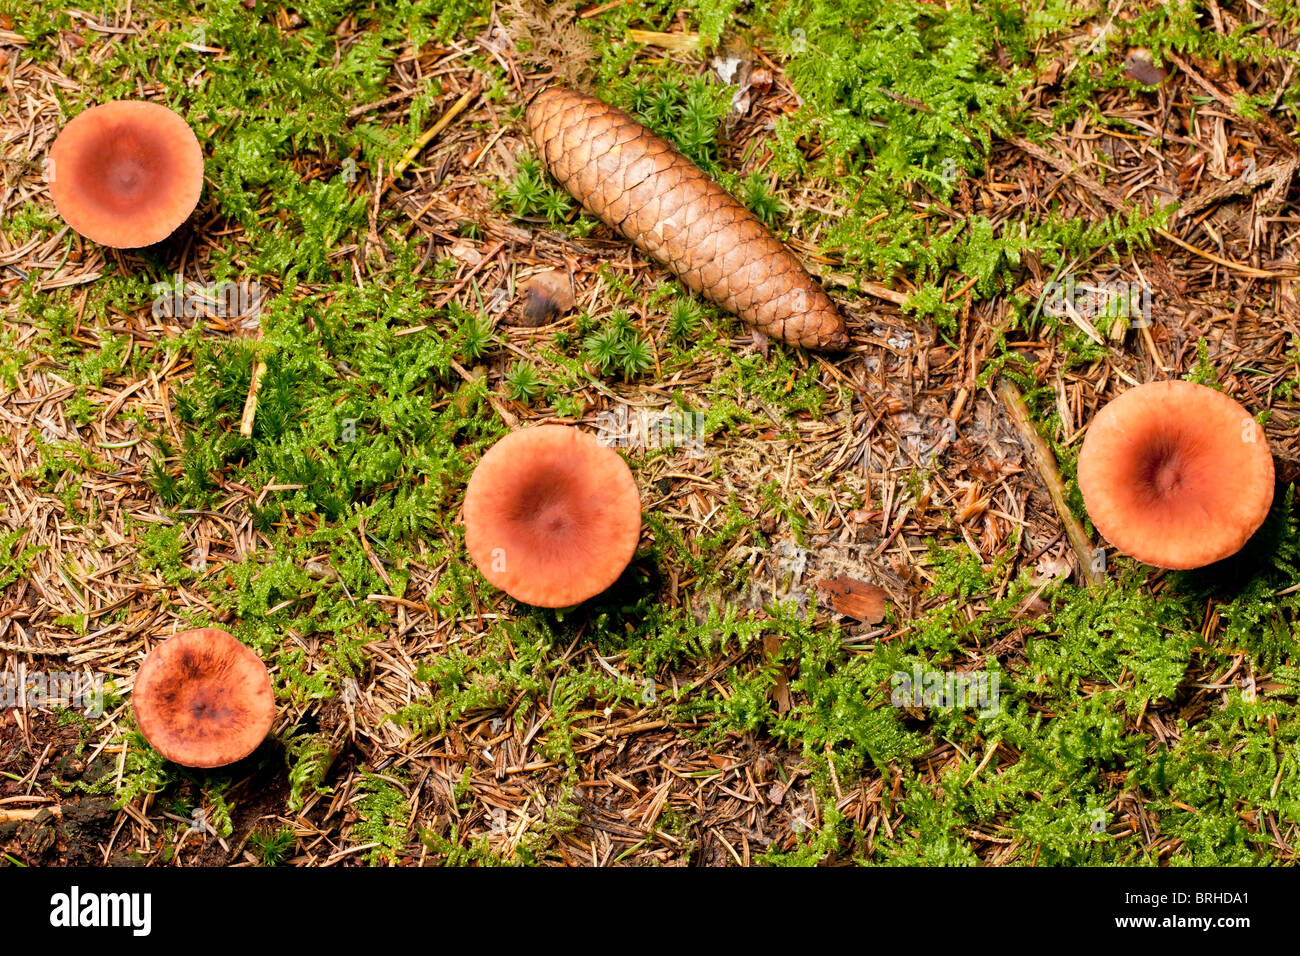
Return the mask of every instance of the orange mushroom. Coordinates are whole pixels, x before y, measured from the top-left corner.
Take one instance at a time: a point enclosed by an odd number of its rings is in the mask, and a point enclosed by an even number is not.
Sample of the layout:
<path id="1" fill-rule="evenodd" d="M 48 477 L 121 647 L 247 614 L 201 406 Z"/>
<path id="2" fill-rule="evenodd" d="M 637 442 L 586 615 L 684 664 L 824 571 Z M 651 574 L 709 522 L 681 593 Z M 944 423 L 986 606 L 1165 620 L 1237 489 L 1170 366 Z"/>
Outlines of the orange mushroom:
<path id="1" fill-rule="evenodd" d="M 275 717 L 275 701 L 268 670 L 256 654 L 225 631 L 207 628 L 181 632 L 154 647 L 145 658 L 134 683 L 133 702 L 139 728 L 151 745 L 167 759 L 187 767 L 208 768 L 231 764 L 251 754 L 268 734 Z"/>
<path id="2" fill-rule="evenodd" d="M 177 229 L 197 206 L 203 183 L 203 154 L 197 138 L 183 118 L 166 107 L 149 101 L 114 101 L 82 111 L 63 128 L 49 151 L 47 171 L 51 196 L 62 218 L 76 232 L 103 245 L 120 248 L 139 248 L 159 242 Z"/>
<path id="3" fill-rule="evenodd" d="M 464 505 L 466 544 L 470 557 L 489 582 L 525 604 L 555 608 L 573 606 L 605 590 L 617 580 L 634 555 L 641 529 L 641 505 L 638 489 L 629 468 L 617 452 L 575 427 L 545 424 L 516 431 L 497 442 L 480 460 L 467 486 Z"/>
<path id="4" fill-rule="evenodd" d="M 1222 392 L 1190 382 L 1177 380 L 1149 383 L 1128 390 L 1100 410 L 1089 427 L 1078 460 L 1078 480 L 1087 510 L 1098 531 L 1117 549 L 1148 564 L 1171 569 L 1199 568 L 1238 552 L 1269 513 L 1274 491 L 1274 465 L 1262 428 L 1244 407 Z"/>

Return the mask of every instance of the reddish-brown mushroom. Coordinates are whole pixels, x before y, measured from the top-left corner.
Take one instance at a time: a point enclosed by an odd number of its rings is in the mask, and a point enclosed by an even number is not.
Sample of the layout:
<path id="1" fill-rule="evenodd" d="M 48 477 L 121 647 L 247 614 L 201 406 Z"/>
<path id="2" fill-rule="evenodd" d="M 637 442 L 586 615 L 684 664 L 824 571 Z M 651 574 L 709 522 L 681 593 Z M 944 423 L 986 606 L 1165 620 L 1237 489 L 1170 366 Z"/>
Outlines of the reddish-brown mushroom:
<path id="1" fill-rule="evenodd" d="M 121 248 L 140 248 L 163 240 L 186 220 L 199 201 L 203 180 L 203 155 L 196 136 L 182 117 L 166 107 L 145 101 L 115 101 L 85 110 L 63 128 L 49 151 L 47 171 L 50 193 L 62 218 L 78 233 L 100 244 Z"/>
<path id="2" fill-rule="evenodd" d="M 1219 391 L 1189 382 L 1177 380 L 1151 383 L 1132 388 L 1102 408 L 1089 427 L 1078 459 L 1078 481 L 1088 513 L 1099 532 L 1117 549 L 1148 564 L 1173 570 L 1205 566 L 1237 552 L 1261 525 L 1270 510 L 1274 491 L 1274 466 L 1262 428 L 1243 406 Z"/>
<path id="3" fill-rule="evenodd" d="M 464 507 L 467 552 L 488 581 L 522 602 L 541 607 L 569 607 L 596 595 L 614 583 L 632 559 L 640 536 L 641 512 L 639 492 L 629 468 L 617 452 L 576 427 L 545 425 L 518 430 L 497 442 L 480 460 L 467 486 Z"/>
<path id="4" fill-rule="evenodd" d="M 251 754 L 265 738 L 275 718 L 275 701 L 269 673 L 258 655 L 225 631 L 208 628 L 180 632 L 152 649 L 139 670 L 134 685 L 133 702 L 140 731 L 157 751 L 173 762 L 189 767 L 208 768 L 233 763 Z"/>

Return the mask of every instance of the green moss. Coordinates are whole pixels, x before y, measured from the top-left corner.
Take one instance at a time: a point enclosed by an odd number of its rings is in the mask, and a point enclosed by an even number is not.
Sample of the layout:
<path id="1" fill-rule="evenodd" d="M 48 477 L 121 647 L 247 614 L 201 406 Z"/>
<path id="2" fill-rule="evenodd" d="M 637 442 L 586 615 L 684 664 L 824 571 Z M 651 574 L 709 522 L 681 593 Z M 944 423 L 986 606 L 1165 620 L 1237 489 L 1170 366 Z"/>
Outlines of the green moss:
<path id="1" fill-rule="evenodd" d="M 105 390 L 170 367 L 185 371 L 170 391 L 180 438 L 138 409 L 118 414 L 155 448 L 148 475 L 164 521 L 132 526 L 136 571 L 204 596 L 196 625 L 217 616 L 272 666 L 278 700 L 290 709 L 345 696 L 369 678 L 366 644 L 392 628 L 381 594 L 431 603 L 447 621 L 471 614 L 488 585 L 466 562 L 455 513 L 474 462 L 503 432 L 488 391 L 577 417 L 583 388 L 712 369 L 671 400 L 719 441 L 760 429 L 794 442 L 803 424 L 845 411 L 847 390 L 826 390 L 822 367 L 791 349 L 731 349 L 738 321 L 665 280 L 649 293 L 623 270 L 602 270 L 602 299 L 560 332 L 509 356 L 475 285 L 466 306 L 432 304 L 459 264 L 409 239 L 403 214 L 381 203 L 377 221 L 353 174 L 387 170 L 446 107 L 447 91 L 435 78 L 406 101 L 404 116 L 364 108 L 389 97 L 395 58 L 412 45 L 471 40 L 507 11 L 476 0 L 387 0 L 366 6 L 318 0 L 293 8 L 305 23 L 286 34 L 268 7 L 221 0 L 196 11 L 157 1 L 136 10 L 153 28 L 63 65 L 74 83 L 58 89 L 66 115 L 150 85 L 192 123 L 207 155 L 207 203 L 242 235 L 209 251 L 213 279 L 257 282 L 269 291 L 258 337 L 234 338 L 200 321 L 175 340 L 128 340 L 116 319 L 147 307 L 169 264 L 147 249 L 129 276 L 109 271 L 91 286 L 43 291 L 34 275 L 13 290 L 14 326 L 0 334 L 0 376 L 12 388 L 35 361 L 76 387 L 63 408 L 72 425 L 93 424 Z M 647 512 L 647 544 L 612 591 L 563 614 L 511 606 L 481 634 L 418 661 L 418 696 L 390 717 L 424 739 L 447 735 L 465 718 L 541 721 L 533 744 L 560 768 L 563 794 L 509 853 L 456 827 L 419 837 L 444 863 L 536 863 L 581 817 L 571 793 L 584 765 L 583 731 L 610 712 L 648 711 L 702 746 L 748 738 L 792 752 L 810 772 L 822 818 L 762 863 L 968 864 L 989 855 L 989 834 L 1009 862 L 1046 864 L 1271 863 L 1269 815 L 1282 827 L 1299 822 L 1300 719 L 1297 715 L 1300 545 L 1289 491 L 1245 555 L 1208 573 L 1168 575 L 1155 596 L 1125 561 L 1100 588 L 1041 584 L 943 540 L 915 559 L 931 583 L 911 618 L 864 642 L 786 602 L 746 609 L 747 548 L 771 546 L 740 498 L 726 497 L 702 531 Z M 1168 208 L 1082 218 L 1058 204 L 1012 220 L 977 211 L 948 226 L 965 180 L 984 174 L 1000 136 L 1042 141 L 1080 119 L 1124 129 L 1122 118 L 1095 115 L 1101 93 L 1138 89 L 1122 72 L 1126 46 L 1209 58 L 1229 67 L 1296 59 L 1247 26 L 1223 35 L 1206 29 L 1197 4 L 1154 5 L 1075 54 L 1042 112 L 1026 112 L 1023 92 L 1060 37 L 1097 13 L 1094 4 L 793 0 L 772 4 L 655 1 L 611 7 L 580 21 L 595 50 L 589 87 L 638 116 L 729 187 L 777 232 L 815 245 L 850 282 L 906 280 L 909 316 L 956 342 L 967 297 L 1008 306 L 978 373 L 980 387 L 1013 379 L 1057 456 L 1077 511 L 1073 447 L 1059 442 L 1054 393 L 1016 342 L 1030 336 L 1052 342 L 1064 369 L 1084 367 L 1102 354 L 1075 326 L 1043 311 L 1024 287 L 1032 259 L 1047 275 L 1145 250 L 1170 220 Z M 625 39 L 628 27 L 678 31 L 683 24 L 717 46 L 736 32 L 783 65 L 801 104 L 739 156 L 725 120 L 732 94 L 699 57 L 650 55 Z M 230 826 L 229 780 L 170 767 L 127 725 L 123 771 L 77 788 L 113 793 L 121 804 L 157 793 L 183 817 L 206 803 L 221 829 Z M 405 780 L 363 765 L 351 838 L 374 864 L 396 861 L 413 845 Z M 267 546 L 217 568 L 193 563 L 191 511 L 218 503 L 234 483 L 253 490 L 249 513 Z M 497 193 L 498 213 L 581 238 L 597 226 L 527 155 Z M 67 435 L 38 435 L 32 480 L 67 506 L 62 521 L 93 527 L 80 484 L 109 465 Z M 912 670 L 977 672 L 999 680 L 996 707 L 894 706 L 891 680 Z M 330 737 L 307 723 L 283 735 L 292 813 L 333 787 Z M 747 489 L 804 545 L 830 505 L 770 486 Z M 835 793 L 879 778 L 891 827 L 867 832 L 835 809 Z M 49 59 L 70 19 L 26 6 L 20 27 L 32 59 Z M 27 204 L 3 225 L 10 246 L 56 234 L 47 204 Z M 25 575 L 40 551 L 13 531 L 0 536 L 0 588 Z M 517 119 L 518 105 L 497 61 L 474 52 L 488 102 Z M 252 851 L 268 866 L 294 851 L 291 829 L 250 836 Z M 692 854 L 693 815 L 666 806 L 658 824 Z M 1189 377 L 1213 385 L 1224 373 L 1204 342 Z M 1161 854 L 1126 812 L 1133 805 L 1178 848 Z M 256 368 L 264 363 L 251 435 L 238 428 Z M 425 593 L 413 594 L 416 564 L 443 568 Z M 76 613 L 63 622 L 82 633 L 117 621 Z M 570 646 L 619 657 L 617 677 Z M 463 811 L 473 804 L 469 771 L 453 793 Z M 360 284 L 344 248 L 366 245 Z M 1261 91 L 1235 104 L 1246 117 L 1261 110 Z M 1296 88 L 1285 89 L 1273 112 L 1297 108 Z M 222 57 L 191 50 L 197 29 Z M 783 677 L 793 698 L 788 710 L 773 701 Z M 485 223 L 464 222 L 457 234 L 482 239 Z M 928 475 L 915 470 L 903 490 L 916 496 Z M 1274 14 L 1293 29 L 1300 17 L 1283 4 Z M 1300 378 L 1291 373 L 1274 394 L 1285 400 Z M 671 580 L 680 603 L 661 601 Z"/>
<path id="2" fill-rule="evenodd" d="M 393 781 L 379 775 L 365 774 L 358 786 L 358 795 L 353 805 L 358 817 L 357 823 L 353 826 L 352 833 L 358 845 L 373 844 L 365 856 L 372 865 L 397 862 L 399 854 L 405 849 L 408 837 L 407 823 L 410 813 L 407 797 Z"/>

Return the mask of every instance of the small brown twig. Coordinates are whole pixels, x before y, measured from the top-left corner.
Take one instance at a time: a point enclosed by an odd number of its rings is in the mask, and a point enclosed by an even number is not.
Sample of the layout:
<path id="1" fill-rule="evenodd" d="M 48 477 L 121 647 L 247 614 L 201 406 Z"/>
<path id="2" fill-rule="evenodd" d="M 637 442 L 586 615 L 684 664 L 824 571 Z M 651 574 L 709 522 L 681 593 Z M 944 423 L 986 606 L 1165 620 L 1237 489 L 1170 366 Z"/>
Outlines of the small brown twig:
<path id="1" fill-rule="evenodd" d="M 241 416 L 239 430 L 242 437 L 251 439 L 258 400 L 258 396 L 263 378 L 267 370 L 266 361 L 258 360 L 255 366 L 245 404 Z"/>
<path id="2" fill-rule="evenodd" d="M 1163 237 L 1190 252 L 1224 267 L 1248 276 L 1267 279 L 1295 279 L 1297 275 L 1292 273 L 1262 270 L 1254 267 L 1218 256 L 1205 250 L 1201 249 L 1182 239 L 1165 229 L 1157 227 L 1155 231 Z"/>
<path id="3" fill-rule="evenodd" d="M 61 817 L 61 808 L 56 805 L 26 809 L 14 809 L 10 810 L 0 809 L 0 824 L 4 823 L 29 821 L 48 811 L 51 815 Z"/>
<path id="4" fill-rule="evenodd" d="M 406 169 L 422 150 L 454 120 L 480 94 L 482 87 L 481 78 L 476 76 L 470 86 L 439 118 L 433 125 L 420 136 L 395 164 L 390 175 L 388 186 L 400 178 Z"/>
<path id="5" fill-rule="evenodd" d="M 1064 485 L 1054 455 L 1034 425 L 1021 394 L 1012 382 L 1004 378 L 999 383 L 998 392 L 1031 452 L 1038 472 L 1044 483 L 1077 558 L 1081 575 L 1088 586 L 1102 584 L 1103 578 L 1093 567 L 1092 560 L 1093 546 L 1079 521 L 1074 515 L 1065 499 Z"/>
<path id="6" fill-rule="evenodd" d="M 1271 187 L 1261 200 L 1261 206 L 1268 208 L 1276 194 L 1284 195 L 1286 189 L 1300 164 L 1300 157 L 1292 157 L 1262 168 L 1252 170 L 1238 177 L 1209 186 L 1182 204 L 1178 211 L 1180 218 L 1187 218 L 1220 201 L 1232 197 L 1249 195 L 1266 185 Z"/>

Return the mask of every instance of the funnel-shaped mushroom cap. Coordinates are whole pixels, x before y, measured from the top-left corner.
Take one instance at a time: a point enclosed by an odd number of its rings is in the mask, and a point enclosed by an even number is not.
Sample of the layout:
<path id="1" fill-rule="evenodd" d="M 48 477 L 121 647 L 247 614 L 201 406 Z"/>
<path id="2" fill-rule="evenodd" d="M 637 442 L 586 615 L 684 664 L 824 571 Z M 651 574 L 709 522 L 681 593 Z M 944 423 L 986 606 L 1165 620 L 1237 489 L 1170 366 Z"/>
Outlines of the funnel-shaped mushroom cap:
<path id="1" fill-rule="evenodd" d="M 150 650 L 135 679 L 133 701 L 139 728 L 151 745 L 166 758 L 184 766 L 203 768 L 218 767 L 238 761 L 253 752 L 268 734 L 275 717 L 274 693 L 266 667 L 257 655 L 227 632 L 215 629 L 198 629 L 178 633 Z"/>
<path id="2" fill-rule="evenodd" d="M 1148 564 L 1171 569 L 1200 568 L 1237 552 L 1264 521 L 1273 500 L 1274 467 L 1263 430 L 1246 409 L 1222 392 L 1189 382 L 1177 380 L 1151 383 L 1132 388 L 1105 406 L 1089 427 L 1078 459 L 1078 479 L 1088 513 L 1100 533 L 1117 549 Z"/>
<path id="3" fill-rule="evenodd" d="M 482 458 L 468 483 L 464 506 L 467 551 L 487 580 L 522 602 L 541 607 L 568 607 L 594 596 L 614 583 L 633 557 L 642 527 L 639 491 L 627 465 L 613 449 L 599 443 L 593 436 L 569 426 L 546 425 L 522 429 L 501 439 Z"/>
<path id="4" fill-rule="evenodd" d="M 49 189 L 59 213 L 72 229 L 97 243 L 118 248 L 140 248 L 163 240 L 185 221 L 198 203 L 203 183 L 203 155 L 196 136 L 182 117 L 164 106 L 143 101 L 115 101 L 85 110 L 65 125 L 49 151 Z"/>

